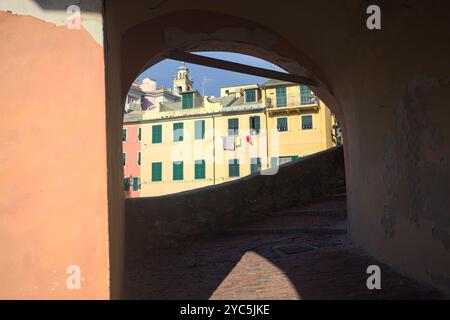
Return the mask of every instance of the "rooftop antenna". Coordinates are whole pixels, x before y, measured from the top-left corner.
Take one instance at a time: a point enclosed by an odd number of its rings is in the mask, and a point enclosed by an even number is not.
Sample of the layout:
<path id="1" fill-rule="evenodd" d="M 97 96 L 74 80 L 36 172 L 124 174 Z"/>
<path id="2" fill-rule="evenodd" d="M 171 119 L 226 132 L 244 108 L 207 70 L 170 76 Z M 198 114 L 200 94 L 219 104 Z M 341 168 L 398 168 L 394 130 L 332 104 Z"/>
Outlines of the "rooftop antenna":
<path id="1" fill-rule="evenodd" d="M 202 79 L 201 84 L 202 82 L 202 96 L 204 96 L 204 88 L 207 83 L 211 81 L 212 81 L 212 79 L 207 77 L 208 76 L 203 76 Z"/>

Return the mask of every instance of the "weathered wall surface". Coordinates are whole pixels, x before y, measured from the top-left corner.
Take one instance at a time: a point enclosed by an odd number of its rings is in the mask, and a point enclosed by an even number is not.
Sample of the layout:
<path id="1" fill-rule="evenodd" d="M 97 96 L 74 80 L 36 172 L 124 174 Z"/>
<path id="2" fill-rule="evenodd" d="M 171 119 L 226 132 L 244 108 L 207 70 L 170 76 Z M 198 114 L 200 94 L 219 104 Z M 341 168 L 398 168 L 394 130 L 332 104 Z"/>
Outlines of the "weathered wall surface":
<path id="1" fill-rule="evenodd" d="M 229 0 L 226 6 L 219 2 L 200 0 L 195 2 L 181 1 L 136 1 L 124 3 L 106 1 L 109 32 L 108 65 L 111 71 L 108 84 L 117 101 L 111 100 L 111 109 L 118 110 L 132 79 L 147 67 L 163 58 L 164 52 L 171 49 L 194 50 L 224 50 L 252 54 L 272 61 L 293 73 L 315 77 L 319 84 L 314 90 L 337 115 L 344 128 L 344 137 L 347 174 L 348 208 L 351 237 L 379 259 L 405 272 L 450 292 L 449 205 L 448 163 L 450 158 L 449 100 L 450 52 L 450 21 L 447 16 L 450 9 L 449 1 L 393 1 L 375 0 L 370 2 L 359 0 L 335 1 L 288 1 L 275 11 L 274 6 L 263 6 L 260 1 Z M 380 4 L 382 15 L 382 29 L 370 31 L 366 27 L 366 9 L 369 4 Z M 114 131 L 118 143 L 109 146 L 120 151 L 120 123 Z M 120 121 L 118 112 L 111 110 L 115 123 Z M 147 37 L 152 37 L 152 42 L 142 42 Z"/>
<path id="2" fill-rule="evenodd" d="M 37 12 L 46 12 L 30 1 L 13 2 L 3 1 L 0 9 L 14 12 L 0 12 L 0 102 L 1 106 L 0 129 L 0 262 L 0 298 L 16 299 L 109 298 L 108 231 L 108 216 L 107 197 L 104 71 L 104 56 L 102 47 L 86 29 L 70 30 L 64 26 L 57 26 L 52 20 L 57 16 L 65 16 L 65 7 L 51 7 L 53 13 L 47 11 L 47 19 L 30 16 Z M 81 286 L 80 290 L 69 290 L 65 284 L 69 276 L 66 272 L 69 265 L 80 266 Z M 94 8 L 89 15 L 94 16 L 95 8 L 99 4 L 100 12 L 96 12 L 96 18 L 101 22 L 101 1 L 92 1 Z M 31 4 L 36 11 L 29 11 Z"/>
<path id="3" fill-rule="evenodd" d="M 171 195 L 155 197 L 127 199 L 125 203 L 126 215 L 126 244 L 127 256 L 141 254 L 175 245 L 200 235 L 212 234 L 232 224 L 257 219 L 274 214 L 278 210 L 288 208 L 306 203 L 315 197 L 327 194 L 330 189 L 345 180 L 344 156 L 342 147 L 336 147 L 280 166 L 274 175 L 255 174 L 236 180 L 217 185 Z M 271 172 L 269 169 L 262 172 Z"/>

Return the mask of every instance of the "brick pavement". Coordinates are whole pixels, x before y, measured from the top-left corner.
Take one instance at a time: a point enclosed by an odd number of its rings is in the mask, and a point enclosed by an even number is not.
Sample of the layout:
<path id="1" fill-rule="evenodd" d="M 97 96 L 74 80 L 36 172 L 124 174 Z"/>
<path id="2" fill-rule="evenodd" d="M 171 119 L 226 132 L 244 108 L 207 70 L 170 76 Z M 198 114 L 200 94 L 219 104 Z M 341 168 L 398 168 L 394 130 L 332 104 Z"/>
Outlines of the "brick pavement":
<path id="1" fill-rule="evenodd" d="M 242 233 L 226 234 L 210 239 L 204 239 L 188 245 L 167 251 L 163 254 L 129 259 L 126 267 L 125 286 L 125 297 L 132 299 L 372 299 L 430 299 L 443 298 L 443 294 L 402 275 L 376 261 L 355 245 L 346 235 L 323 233 L 282 233 L 270 234 L 257 232 L 250 234 Z M 311 226 L 315 228 L 335 226 L 341 227 L 345 221 L 343 217 L 304 215 L 296 215 L 292 213 L 234 227 L 242 230 L 275 229 L 280 230 L 297 226 Z M 378 264 L 381 268 L 381 290 L 367 290 L 366 285 L 366 267 L 372 264 Z M 324 202 L 318 202 L 293 210 L 316 209 L 345 209 L 345 200 L 332 200 Z"/>

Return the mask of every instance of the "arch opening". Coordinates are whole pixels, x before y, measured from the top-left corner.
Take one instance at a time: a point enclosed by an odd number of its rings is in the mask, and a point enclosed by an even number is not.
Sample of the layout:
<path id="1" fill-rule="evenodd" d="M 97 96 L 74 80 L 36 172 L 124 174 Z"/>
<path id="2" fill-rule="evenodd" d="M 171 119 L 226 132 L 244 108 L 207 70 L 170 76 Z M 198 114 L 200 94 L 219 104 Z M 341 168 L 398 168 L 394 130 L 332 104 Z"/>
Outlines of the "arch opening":
<path id="1" fill-rule="evenodd" d="M 211 12 L 189 12 L 189 15 L 199 18 L 203 15 L 209 15 L 208 21 L 214 21 L 211 26 L 207 26 L 208 31 L 202 30 L 189 30 L 185 29 L 186 12 L 177 12 L 169 15 L 165 15 L 150 21 L 145 22 L 128 31 L 122 39 L 122 102 L 129 101 L 126 97 L 130 86 L 139 75 L 148 68 L 164 60 L 174 50 L 196 53 L 205 51 L 210 52 L 232 52 L 248 55 L 268 61 L 284 70 L 288 73 L 307 78 L 314 79 L 315 85 L 311 86 L 311 90 L 315 92 L 321 101 L 328 101 L 333 109 L 340 113 L 337 117 L 344 117 L 338 104 L 330 89 L 325 83 L 319 69 L 302 54 L 296 50 L 285 40 L 262 27 L 234 17 L 217 15 L 216 19 L 211 19 Z M 212 286 L 196 297 L 209 298 L 220 284 L 233 269 L 230 264 L 230 269 L 224 268 L 224 272 L 219 272 L 211 282 Z M 144 34 L 151 38 L 157 37 L 159 45 L 148 46 L 144 44 L 140 51 L 126 50 L 135 46 L 135 41 Z M 184 235 L 203 233 L 185 222 L 176 227 Z M 132 209 L 134 200 L 127 200 L 126 207 L 126 219 L 136 218 L 135 214 L 129 213 L 140 211 Z M 173 233 L 166 239 L 158 239 L 156 246 L 163 247 L 172 241 L 178 242 L 180 239 L 172 239 Z M 174 26 L 167 28 L 161 28 L 160 19 L 165 21 L 170 20 Z M 165 261 L 170 254 L 162 255 L 158 253 L 156 260 Z M 128 282 L 125 292 L 129 296 L 133 296 Z M 230 20 L 240 23 L 233 27 L 229 27 Z M 174 83 L 173 90 L 179 89 L 182 85 Z M 281 265 L 279 270 L 287 270 L 289 266 Z M 159 201 L 173 201 L 162 196 Z M 164 223 L 156 217 L 153 223 Z M 273 259 L 270 254 L 263 253 L 269 260 Z M 150 274 L 149 286 L 155 279 Z M 127 235 L 137 230 L 127 229 Z M 218 21 L 227 22 L 223 25 L 217 24 Z M 125 250 L 136 250 L 129 248 L 127 243 Z M 187 215 L 198 215 L 194 211 Z M 299 286 L 298 279 L 293 287 Z M 166 275 L 169 279 L 171 275 L 169 271 Z M 148 252 L 150 252 L 156 248 L 152 247 Z M 156 275 L 158 269 L 153 269 Z M 339 124 L 344 125 L 342 119 Z M 187 228 L 195 230 L 182 230 Z M 162 274 L 162 278 L 168 280 Z M 303 64 L 309 66 L 304 68 Z M 126 258 L 133 261 L 131 257 Z M 212 228 L 217 229 L 213 224 Z M 133 236 L 128 236 L 128 240 Z"/>

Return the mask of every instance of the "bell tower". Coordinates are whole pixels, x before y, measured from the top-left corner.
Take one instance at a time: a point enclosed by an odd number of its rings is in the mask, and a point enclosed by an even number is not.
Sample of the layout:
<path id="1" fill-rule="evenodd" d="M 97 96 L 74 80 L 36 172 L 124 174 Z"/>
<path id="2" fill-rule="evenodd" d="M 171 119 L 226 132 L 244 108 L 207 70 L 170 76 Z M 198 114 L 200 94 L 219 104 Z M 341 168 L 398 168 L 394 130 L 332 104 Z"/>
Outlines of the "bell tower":
<path id="1" fill-rule="evenodd" d="M 193 90 L 193 81 L 189 74 L 189 70 L 186 66 L 184 61 L 178 69 L 177 72 L 173 79 L 173 90 L 175 93 L 179 93 Z"/>

